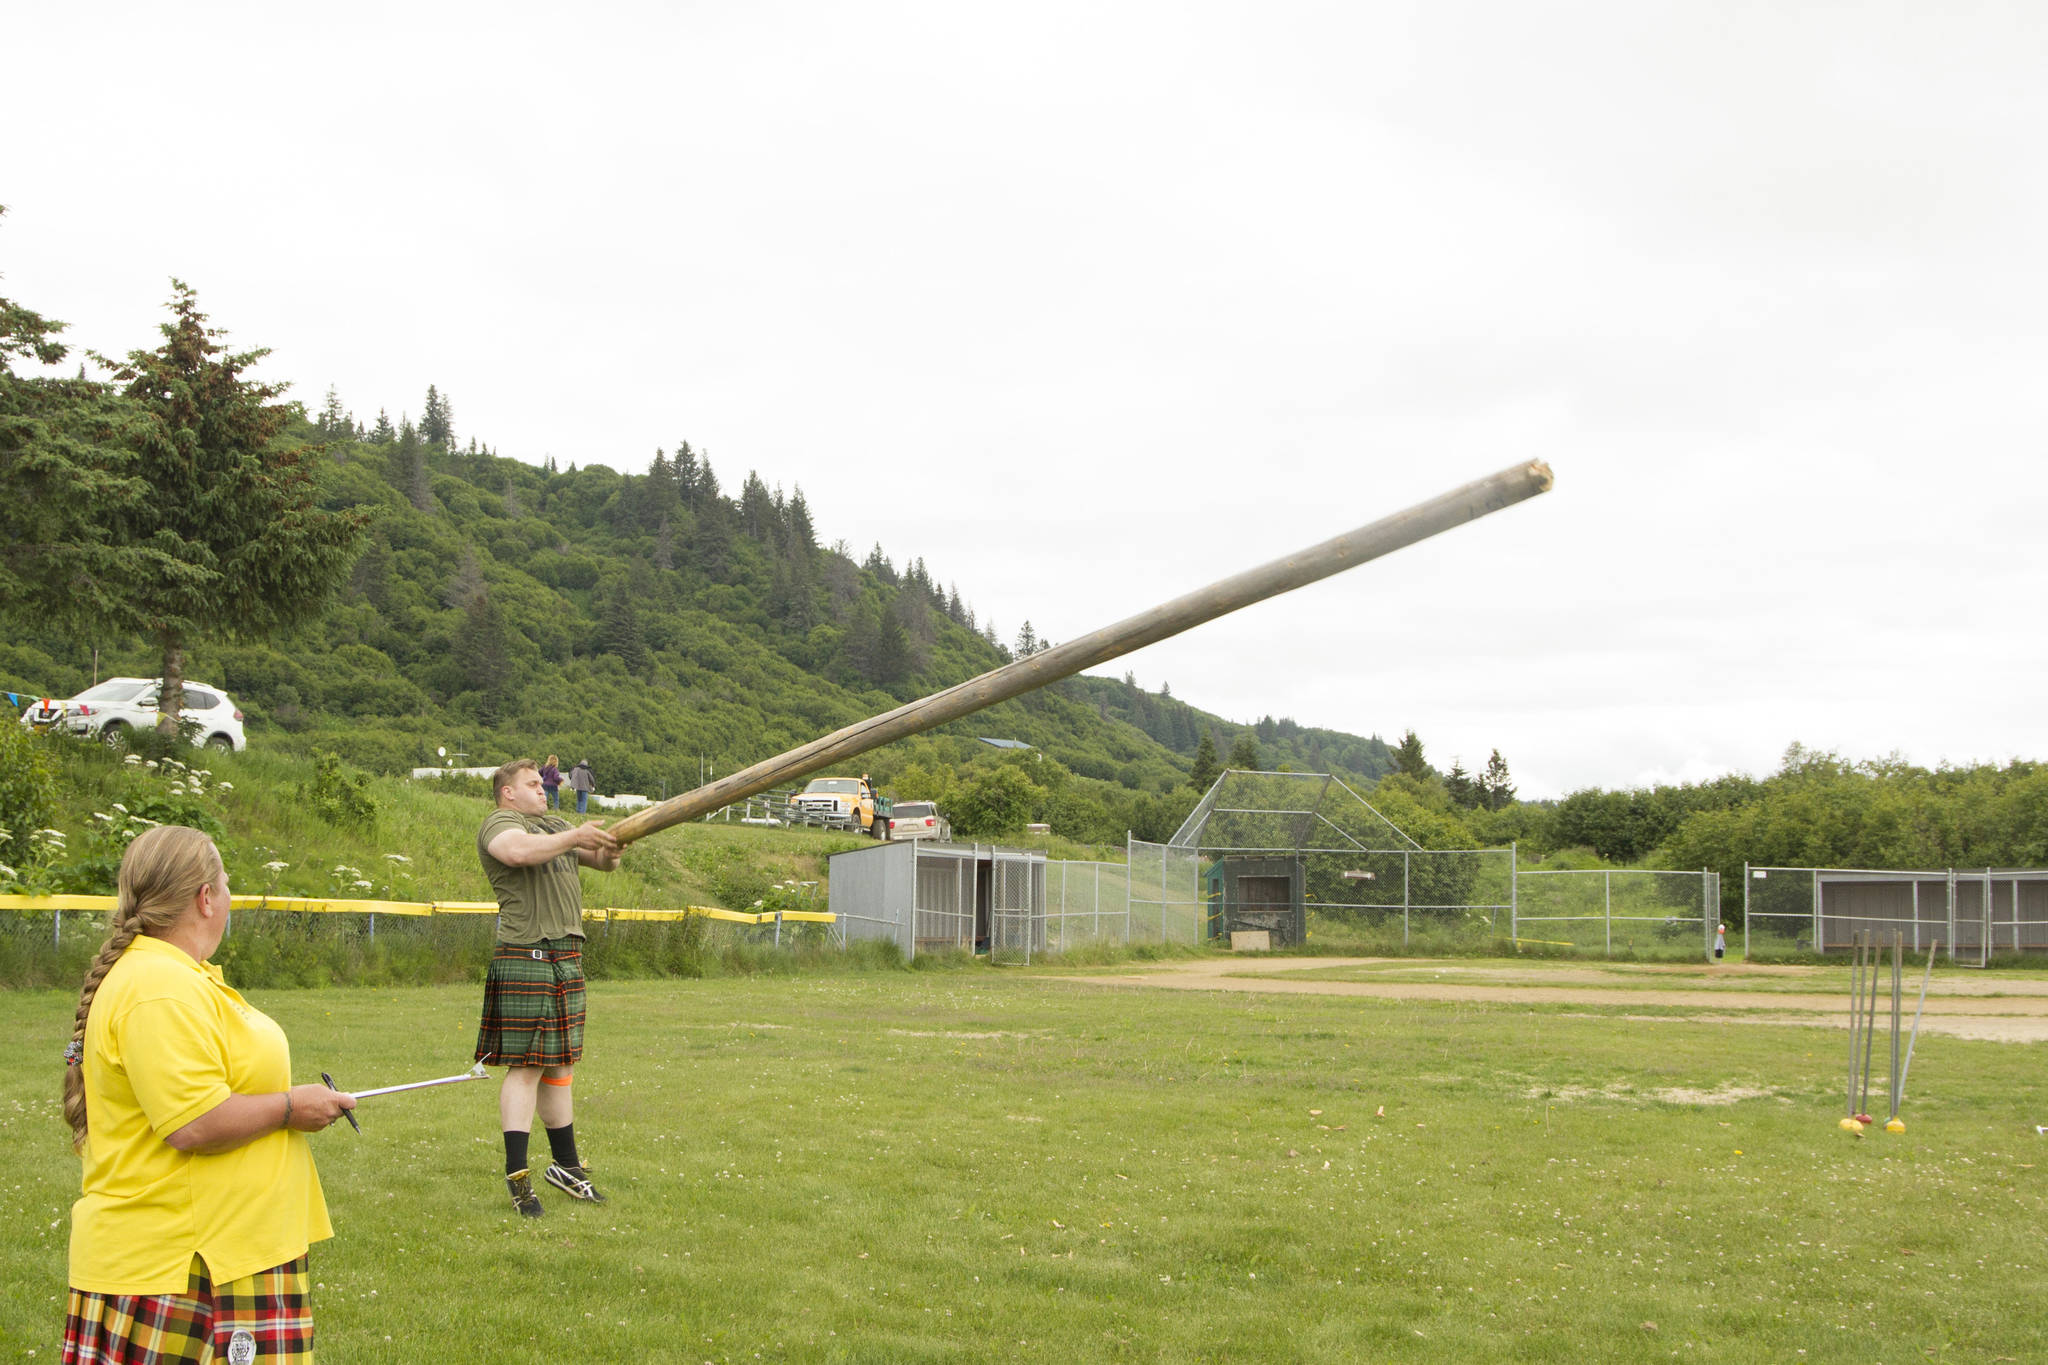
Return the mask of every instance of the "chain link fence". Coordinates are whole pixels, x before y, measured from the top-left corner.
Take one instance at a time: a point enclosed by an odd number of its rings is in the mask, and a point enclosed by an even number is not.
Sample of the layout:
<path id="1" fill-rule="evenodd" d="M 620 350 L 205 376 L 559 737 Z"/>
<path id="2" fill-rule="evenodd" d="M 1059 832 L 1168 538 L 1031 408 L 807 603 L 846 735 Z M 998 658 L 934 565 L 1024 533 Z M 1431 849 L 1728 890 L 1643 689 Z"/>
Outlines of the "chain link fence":
<path id="1" fill-rule="evenodd" d="M 268 988 L 481 982 L 496 938 L 495 905 L 461 909 L 440 905 L 375 902 L 376 910 L 349 910 L 349 902 L 313 902 L 319 909 L 272 907 L 237 903 L 213 960 L 237 986 Z M 822 935 L 829 915 L 807 912 L 753 916 L 704 906 L 678 910 L 595 910 L 585 913 L 584 970 L 589 977 L 702 976 L 706 954 L 732 942 L 793 943 L 798 934 Z M 108 933 L 110 910 L 77 906 L 23 909 L 20 897 L 0 897 L 0 980 L 13 987 L 76 989 Z M 112 898 L 62 897 L 42 899 L 78 902 Z"/>
<path id="2" fill-rule="evenodd" d="M 1711 871 L 1592 870 L 1523 871 L 1518 874 L 1513 936 L 1516 946 L 1552 947 L 1640 958 L 1710 958 L 1719 914 L 1719 876 Z"/>
<path id="3" fill-rule="evenodd" d="M 1196 849 L 1157 844 L 1131 838 L 1127 840 L 1129 942 L 1200 944 L 1207 936 L 1208 907 L 1201 888 L 1201 857 Z"/>
<path id="4" fill-rule="evenodd" d="M 1128 865 L 1082 861 L 1048 861 L 1046 865 L 1046 946 L 1048 952 L 1065 952 L 1105 943 L 1127 944 L 1131 941 L 1130 872 Z"/>

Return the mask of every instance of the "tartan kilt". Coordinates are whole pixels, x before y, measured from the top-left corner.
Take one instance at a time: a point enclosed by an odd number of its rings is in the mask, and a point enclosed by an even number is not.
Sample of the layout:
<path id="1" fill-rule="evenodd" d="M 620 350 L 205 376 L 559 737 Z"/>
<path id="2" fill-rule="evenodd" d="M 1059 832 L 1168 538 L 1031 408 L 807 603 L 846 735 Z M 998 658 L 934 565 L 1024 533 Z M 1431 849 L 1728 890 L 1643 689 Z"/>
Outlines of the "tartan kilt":
<path id="1" fill-rule="evenodd" d="M 581 961 L 582 938 L 574 936 L 528 944 L 497 944 L 488 971 L 475 1059 L 489 1064 L 534 1067 L 574 1065 L 582 1056 L 585 1015 L 585 985 Z"/>
<path id="2" fill-rule="evenodd" d="M 292 1261 L 215 1287 L 201 1257 L 194 1254 L 183 1294 L 113 1295 L 70 1289 L 61 1359 L 64 1365 L 157 1365 L 254 1362 L 311 1365 L 314 1359 L 308 1259 L 304 1254 Z"/>

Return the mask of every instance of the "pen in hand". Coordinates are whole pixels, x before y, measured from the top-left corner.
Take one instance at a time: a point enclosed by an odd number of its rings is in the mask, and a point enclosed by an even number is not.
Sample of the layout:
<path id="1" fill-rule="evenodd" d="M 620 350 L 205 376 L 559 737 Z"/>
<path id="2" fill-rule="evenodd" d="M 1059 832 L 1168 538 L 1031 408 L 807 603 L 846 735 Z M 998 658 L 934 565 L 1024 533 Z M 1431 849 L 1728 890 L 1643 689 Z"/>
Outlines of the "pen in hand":
<path id="1" fill-rule="evenodd" d="M 343 1110 L 343 1115 L 360 1136 L 361 1131 L 359 1122 L 355 1119 L 352 1110 Z M 324 1083 L 332 1090 L 339 1090 L 328 1073 L 322 1072 L 321 1076 Z"/>

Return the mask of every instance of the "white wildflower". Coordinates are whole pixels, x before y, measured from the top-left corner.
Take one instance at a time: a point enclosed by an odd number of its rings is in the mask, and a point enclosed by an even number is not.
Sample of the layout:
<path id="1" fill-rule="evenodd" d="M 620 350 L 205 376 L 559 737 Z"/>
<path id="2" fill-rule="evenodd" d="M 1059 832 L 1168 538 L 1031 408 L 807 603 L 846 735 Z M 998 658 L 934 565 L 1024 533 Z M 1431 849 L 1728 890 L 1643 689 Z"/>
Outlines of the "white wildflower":
<path id="1" fill-rule="evenodd" d="M 224 781 L 215 784 L 218 791 L 231 791 L 234 789 L 232 783 Z"/>
<path id="2" fill-rule="evenodd" d="M 104 822 L 111 822 L 113 818 L 108 812 L 92 812 L 92 818 L 97 821 Z"/>
<path id="3" fill-rule="evenodd" d="M 14 880 L 18 878 L 19 874 L 15 868 L 5 864 L 0 864 L 0 877 L 4 877 L 8 880 Z"/>
<path id="4" fill-rule="evenodd" d="M 125 756 L 123 760 L 124 765 L 140 765 L 143 761 L 139 755 L 131 754 Z"/>
<path id="5" fill-rule="evenodd" d="M 145 768 L 153 770 L 158 768 L 158 764 L 156 760 L 146 760 L 143 765 Z"/>
<path id="6" fill-rule="evenodd" d="M 367 880 L 357 879 L 350 884 L 355 888 L 366 891 L 372 889 L 372 883 Z"/>
<path id="7" fill-rule="evenodd" d="M 411 860 L 408 856 L 398 853 L 389 853 L 383 856 L 389 861 L 402 864 L 408 864 Z"/>
<path id="8" fill-rule="evenodd" d="M 263 864 L 264 869 L 273 873 L 279 872 L 289 867 L 289 863 L 283 860 L 275 860 Z"/>
<path id="9" fill-rule="evenodd" d="M 121 803 L 116 802 L 111 804 L 111 809 L 120 812 L 124 815 L 128 813 L 127 808 Z"/>

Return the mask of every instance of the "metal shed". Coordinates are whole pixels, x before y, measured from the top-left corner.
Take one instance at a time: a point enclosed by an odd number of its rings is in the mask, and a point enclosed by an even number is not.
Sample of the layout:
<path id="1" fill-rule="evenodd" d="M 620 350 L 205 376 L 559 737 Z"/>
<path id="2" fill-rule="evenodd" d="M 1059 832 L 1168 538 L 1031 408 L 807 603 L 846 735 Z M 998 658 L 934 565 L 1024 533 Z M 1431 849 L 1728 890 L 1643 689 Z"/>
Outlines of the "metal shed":
<path id="1" fill-rule="evenodd" d="M 1993 951 L 2039 951 L 2048 948 L 2048 869 L 1988 869 L 1978 870 L 1903 871 L 1814 869 L 1811 946 L 1820 953 L 1847 947 L 1854 931 L 1899 932 L 1909 948 L 1920 949 L 1938 942 L 1955 960 L 1982 963 Z"/>
<path id="2" fill-rule="evenodd" d="M 1043 853 L 981 845 L 916 840 L 887 842 L 832 855 L 828 861 L 828 899 L 845 943 L 877 938 L 894 941 L 909 960 L 921 951 L 956 948 L 988 953 L 992 961 L 1028 961 L 1046 949 L 1046 859 Z"/>

